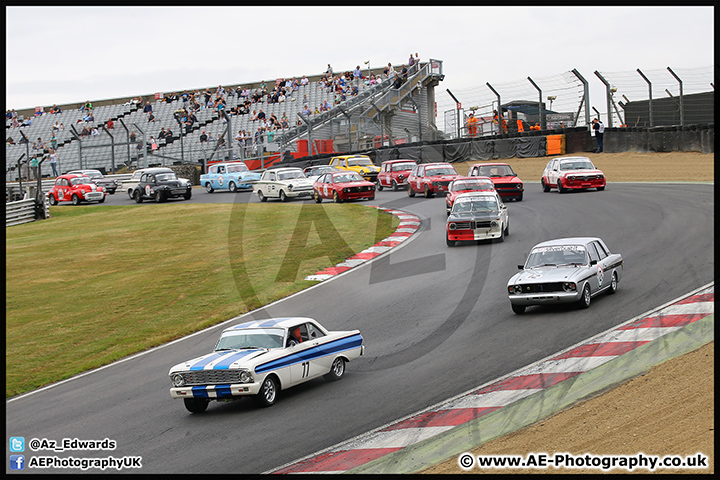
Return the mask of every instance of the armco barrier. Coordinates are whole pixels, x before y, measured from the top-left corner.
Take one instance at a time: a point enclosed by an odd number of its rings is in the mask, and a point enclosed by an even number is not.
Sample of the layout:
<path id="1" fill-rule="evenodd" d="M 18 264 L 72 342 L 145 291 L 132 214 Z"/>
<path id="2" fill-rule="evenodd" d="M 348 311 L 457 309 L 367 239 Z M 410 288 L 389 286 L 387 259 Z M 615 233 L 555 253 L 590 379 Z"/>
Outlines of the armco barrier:
<path id="1" fill-rule="evenodd" d="M 16 225 L 32 222 L 36 219 L 36 212 L 35 199 L 33 198 L 12 202 L 6 203 L 6 227 Z M 49 216 L 49 213 L 47 209 L 47 202 L 44 203 L 45 217 Z"/>

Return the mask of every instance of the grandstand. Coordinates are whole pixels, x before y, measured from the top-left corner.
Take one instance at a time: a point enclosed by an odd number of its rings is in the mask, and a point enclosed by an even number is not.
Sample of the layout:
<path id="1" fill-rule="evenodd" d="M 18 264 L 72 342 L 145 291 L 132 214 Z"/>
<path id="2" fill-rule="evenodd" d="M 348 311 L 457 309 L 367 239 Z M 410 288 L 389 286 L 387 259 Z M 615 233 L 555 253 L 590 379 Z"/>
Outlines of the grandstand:
<path id="1" fill-rule="evenodd" d="M 6 141 L 6 181 L 18 180 L 17 164 L 20 159 L 24 162 L 38 154 L 31 146 L 40 137 L 49 148 L 54 124 L 62 124 L 64 128 L 56 131 L 59 174 L 81 168 L 97 169 L 109 173 L 156 165 L 201 164 L 218 160 L 245 159 L 251 168 L 265 167 L 287 155 L 299 158 L 312 155 L 370 148 L 385 143 L 398 144 L 421 140 L 435 140 L 442 136 L 435 126 L 434 89 L 443 78 L 441 60 L 431 60 L 411 67 L 403 84 L 398 86 L 380 70 L 366 71 L 364 80 L 345 80 L 344 93 L 319 83 L 323 75 L 308 76 L 308 84 L 289 89 L 283 103 L 272 103 L 270 94 L 276 85 L 284 85 L 285 79 L 268 82 L 267 90 L 260 96 L 261 81 L 225 86 L 223 95 L 217 95 L 218 86 L 185 90 L 199 95 L 200 109 L 195 112 L 197 120 L 183 136 L 175 112 L 193 103 L 159 93 L 151 96 L 93 101 L 94 122 L 84 122 L 80 104 L 60 105 L 62 112 L 35 116 L 33 110 L 18 112 L 17 122 L 21 124 L 30 116 L 32 125 L 14 126 L 12 118 L 6 118 Z M 262 132 L 261 138 L 254 138 L 260 123 L 252 118 L 252 112 L 261 109 L 267 117 L 287 118 L 288 127 Z M 248 114 L 237 114 L 236 110 L 247 98 L 240 95 L 243 90 L 259 94 L 259 102 L 249 104 Z M 88 136 L 80 135 L 83 126 L 95 126 L 99 134 Z M 148 123 L 148 114 L 143 111 L 146 102 L 150 103 L 155 120 Z M 239 132 L 247 132 L 250 137 L 242 144 L 234 139 Z M 158 135 L 163 128 L 172 130 L 172 136 L 161 140 Z M 141 147 L 149 143 L 151 135 L 157 143 L 157 150 Z M 45 161 L 42 169 L 43 177 L 49 177 L 50 169 Z M 381 80 L 377 85 L 367 81 L 371 73 Z M 220 111 L 213 102 L 221 97 L 225 107 Z M 205 104 L 204 91 L 212 92 L 211 103 Z M 212 141 L 200 142 L 203 131 L 212 137 Z M 308 115 L 299 115 L 306 105 L 312 112 Z M 330 110 L 317 111 L 325 103 L 331 106 Z M 222 134 L 226 145 L 220 146 L 217 140 Z M 137 140 L 130 139 L 131 132 L 135 133 Z M 115 128 L 107 129 L 109 120 Z M 22 176 L 27 179 L 26 166 Z M 28 143 L 21 142 L 24 135 Z M 301 79 L 302 75 L 290 78 Z"/>

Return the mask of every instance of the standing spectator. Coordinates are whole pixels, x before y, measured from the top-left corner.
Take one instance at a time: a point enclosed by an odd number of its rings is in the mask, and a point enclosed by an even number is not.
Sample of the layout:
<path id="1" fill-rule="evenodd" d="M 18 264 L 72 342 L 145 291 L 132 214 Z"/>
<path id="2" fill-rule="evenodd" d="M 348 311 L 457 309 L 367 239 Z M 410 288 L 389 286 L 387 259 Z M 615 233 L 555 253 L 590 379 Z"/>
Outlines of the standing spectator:
<path id="1" fill-rule="evenodd" d="M 151 149 L 151 153 L 155 152 L 157 150 L 158 146 L 156 141 L 153 136 L 150 136 L 149 142 Z"/>
<path id="2" fill-rule="evenodd" d="M 57 171 L 57 162 L 58 158 L 55 149 L 51 149 L 49 152 L 49 159 L 53 174 L 53 178 L 58 176 Z"/>
<path id="3" fill-rule="evenodd" d="M 57 150 L 57 139 L 54 132 L 53 131 L 52 136 L 50 141 L 51 147 L 53 150 Z"/>
<path id="4" fill-rule="evenodd" d="M 403 84 L 407 79 L 408 75 L 408 70 L 406 66 L 404 65 L 403 64 L 401 71 L 401 76 Z"/>
<path id="5" fill-rule="evenodd" d="M 472 137 L 476 137 L 477 135 L 477 127 L 478 119 L 475 117 L 473 112 L 471 112 L 467 121 L 467 126 L 469 135 Z"/>
<path id="6" fill-rule="evenodd" d="M 603 151 L 604 124 L 596 118 L 592 120 L 593 129 L 595 130 L 595 134 L 598 146 L 598 147 L 595 153 L 602 153 Z"/>
<path id="7" fill-rule="evenodd" d="M 412 54 L 412 52 L 409 57 L 408 64 L 409 67 L 411 67 L 415 64 L 415 60 Z"/>
<path id="8" fill-rule="evenodd" d="M 130 143 L 136 143 L 137 137 L 135 131 L 133 131 L 135 130 L 131 131 L 129 138 Z"/>
<path id="9" fill-rule="evenodd" d="M 361 80 L 363 78 L 361 69 L 360 68 L 358 64 L 353 72 L 353 79 L 357 81 Z"/>

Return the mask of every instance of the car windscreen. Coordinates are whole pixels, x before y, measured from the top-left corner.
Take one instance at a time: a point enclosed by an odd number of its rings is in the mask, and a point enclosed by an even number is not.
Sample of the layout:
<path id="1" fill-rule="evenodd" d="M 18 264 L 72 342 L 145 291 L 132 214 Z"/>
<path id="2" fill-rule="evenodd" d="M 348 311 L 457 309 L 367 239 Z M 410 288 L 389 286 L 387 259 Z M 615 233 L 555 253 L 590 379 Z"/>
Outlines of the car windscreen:
<path id="1" fill-rule="evenodd" d="M 164 182 L 177 180 L 177 175 L 173 172 L 169 172 L 167 173 L 159 173 L 155 175 L 156 181 L 159 182 Z"/>
<path id="2" fill-rule="evenodd" d="M 471 181 L 453 182 L 451 189 L 453 191 L 474 190 L 485 189 L 494 189 L 494 184 L 490 181 L 485 180 L 481 181 Z"/>
<path id="3" fill-rule="evenodd" d="M 561 162 L 560 166 L 560 170 L 574 170 L 593 169 L 595 168 L 593 164 L 589 161 L 579 160 L 574 160 L 576 161 Z"/>
<path id="4" fill-rule="evenodd" d="M 471 200 L 464 200 L 455 203 L 452 210 L 453 213 L 469 213 L 467 212 L 477 213 L 498 214 L 500 209 L 497 200 L 493 198 L 488 197 L 486 198 L 479 198 Z"/>
<path id="5" fill-rule="evenodd" d="M 215 348 L 216 351 L 234 349 L 265 348 L 276 348 L 283 347 L 284 329 L 240 329 L 242 330 L 224 332 L 218 342 Z"/>
<path id="6" fill-rule="evenodd" d="M 409 162 L 407 163 L 400 163 L 392 164 L 392 171 L 405 171 L 412 170 L 416 165 L 415 163 Z"/>
<path id="7" fill-rule="evenodd" d="M 356 182 L 363 181 L 363 178 L 358 174 L 349 173 L 347 174 L 339 174 L 333 175 L 333 183 L 341 183 Z"/>
<path id="8" fill-rule="evenodd" d="M 542 266 L 577 265 L 582 265 L 586 264 L 586 251 L 583 245 L 564 245 L 558 246 L 539 247 L 532 250 L 526 262 L 525 268 L 532 268 Z"/>
<path id="9" fill-rule="evenodd" d="M 291 172 L 284 172 L 278 173 L 278 180 L 287 180 L 299 178 L 306 178 L 302 171 L 295 171 Z"/>
<path id="10" fill-rule="evenodd" d="M 91 178 L 87 176 L 84 176 L 80 177 L 76 177 L 71 179 L 71 181 L 72 185 L 76 185 L 91 184 L 92 182 Z"/>
<path id="11" fill-rule="evenodd" d="M 372 161 L 368 158 L 352 158 L 347 160 L 347 162 L 349 166 L 369 166 L 373 165 Z"/>
<path id="12" fill-rule="evenodd" d="M 457 175 L 457 172 L 451 167 L 436 167 L 434 168 L 430 168 L 426 169 L 425 174 L 427 176 L 451 175 Z"/>

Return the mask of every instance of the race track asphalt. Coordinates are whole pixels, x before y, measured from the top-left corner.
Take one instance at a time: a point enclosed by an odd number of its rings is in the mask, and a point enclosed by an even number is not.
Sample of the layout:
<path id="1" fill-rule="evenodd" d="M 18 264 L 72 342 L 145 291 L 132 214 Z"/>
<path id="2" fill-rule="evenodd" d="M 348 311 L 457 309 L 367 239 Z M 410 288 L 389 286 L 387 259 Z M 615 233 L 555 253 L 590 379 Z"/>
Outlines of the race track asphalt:
<path id="1" fill-rule="evenodd" d="M 417 234 L 393 251 L 340 276 L 243 317 L 255 319 L 291 315 L 314 317 L 330 330 L 359 329 L 365 340 L 365 356 L 349 364 L 341 382 L 327 383 L 321 378 L 283 392 L 276 406 L 259 410 L 251 402 L 211 403 L 205 414 L 190 415 L 179 400 L 170 399 L 167 372 L 173 364 L 211 351 L 224 324 L 45 389 L 6 402 L 6 435 L 43 439 L 113 439 L 118 443 L 113 451 L 26 452 L 27 457 L 43 454 L 64 457 L 141 456 L 142 473 L 260 473 L 301 458 L 512 372 L 595 335 L 714 280 L 714 186 L 709 184 L 612 184 L 603 192 L 542 193 L 539 184 L 529 183 L 522 202 L 509 202 L 510 234 L 503 243 L 463 244 L 453 248 L 446 247 L 444 198 L 408 198 L 404 192 L 379 192 L 371 204 L 411 212 L 422 220 Z M 524 315 L 513 315 L 504 287 L 534 243 L 567 236 L 600 236 L 612 251 L 622 253 L 626 267 L 617 295 L 596 297 L 587 311 L 568 306 L 528 309 Z M 196 187 L 191 202 L 257 202 L 248 192 L 209 194 Z M 106 204 L 135 204 L 124 195 L 115 194 Z M 43 471 L 72 473 L 61 468 Z"/>

